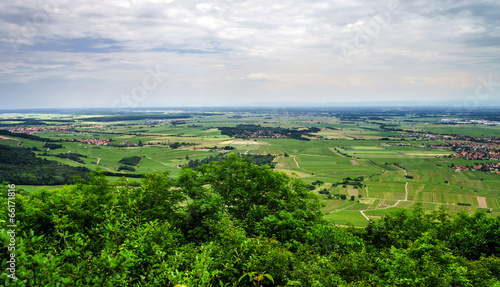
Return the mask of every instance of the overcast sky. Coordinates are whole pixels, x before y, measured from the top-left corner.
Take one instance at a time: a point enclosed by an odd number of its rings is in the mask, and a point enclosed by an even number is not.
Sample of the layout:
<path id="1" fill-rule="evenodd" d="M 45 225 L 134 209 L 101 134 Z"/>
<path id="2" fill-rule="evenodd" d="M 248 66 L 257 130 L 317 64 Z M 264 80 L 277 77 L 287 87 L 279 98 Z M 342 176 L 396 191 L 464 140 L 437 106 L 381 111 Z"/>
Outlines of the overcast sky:
<path id="1" fill-rule="evenodd" d="M 318 103 L 388 101 L 454 101 L 475 105 L 496 101 L 500 96 L 500 4 L 499 0 L 485 1 L 426 0 L 398 1 L 300 1 L 220 0 L 206 1 L 176 0 L 84 0 L 61 0 L 39 1 L 24 0 L 0 2 L 0 108 L 103 107 L 149 107 L 240 105 L 288 103 Z"/>

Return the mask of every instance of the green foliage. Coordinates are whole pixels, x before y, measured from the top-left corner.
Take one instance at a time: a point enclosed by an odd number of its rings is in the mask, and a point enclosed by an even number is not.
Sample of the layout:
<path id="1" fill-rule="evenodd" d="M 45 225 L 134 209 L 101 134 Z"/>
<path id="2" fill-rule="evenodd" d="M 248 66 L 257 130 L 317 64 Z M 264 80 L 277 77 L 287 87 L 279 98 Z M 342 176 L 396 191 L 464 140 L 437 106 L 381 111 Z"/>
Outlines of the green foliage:
<path id="1" fill-rule="evenodd" d="M 76 162 L 83 164 L 84 164 L 84 161 L 80 158 L 82 157 L 87 158 L 87 156 L 81 154 L 75 153 L 60 153 L 55 155 L 56 157 L 69 159 Z"/>
<path id="2" fill-rule="evenodd" d="M 183 146 L 191 146 L 195 145 L 195 143 L 183 142 L 173 142 L 168 144 L 170 148 L 175 149 L 179 148 Z"/>
<path id="3" fill-rule="evenodd" d="M 269 274 L 265 274 L 265 272 L 263 272 L 259 274 L 256 273 L 258 272 L 251 272 L 243 275 L 238 281 L 239 282 L 247 276 L 254 285 L 255 286 L 259 287 L 264 279 L 268 279 L 269 280 L 274 284 L 274 282 L 273 278 Z"/>
<path id="4" fill-rule="evenodd" d="M 87 173 L 91 171 L 84 167 L 73 167 L 49 160 L 36 157 L 36 156 L 30 149 L 0 145 L 0 178 L 18 185 L 24 184 L 27 185 L 61 185 L 74 183 L 74 177 L 78 176 L 83 178 L 87 178 Z"/>
<path id="5" fill-rule="evenodd" d="M 500 255 L 500 217 L 493 218 L 488 216 L 482 209 L 472 216 L 470 216 L 465 213 L 459 213 L 453 222 L 449 236 L 448 246 L 458 254 L 464 256 L 469 259 L 478 259 L 482 256 Z"/>
<path id="6" fill-rule="evenodd" d="M 240 157 L 245 158 L 251 158 L 252 163 L 260 166 L 267 165 L 273 168 L 275 167 L 276 163 L 274 162 L 275 156 L 269 154 L 265 155 L 255 154 L 239 154 Z M 205 164 L 209 164 L 212 162 L 220 162 L 228 160 L 228 154 L 218 153 L 220 154 L 210 156 L 201 160 L 197 159 L 191 160 L 188 162 L 187 167 L 195 170 L 199 167 Z"/>
<path id="7" fill-rule="evenodd" d="M 0 135 L 8 136 L 10 137 L 21 138 L 38 141 L 47 142 L 53 142 L 54 140 L 47 138 L 45 138 L 34 135 L 22 133 L 13 133 L 7 130 L 0 129 Z"/>
<path id="8" fill-rule="evenodd" d="M 242 125 L 241 124 L 234 127 L 220 127 L 217 129 L 221 130 L 221 135 L 227 135 L 231 137 L 242 138 L 261 138 L 286 137 L 301 140 L 308 140 L 307 138 L 303 137 L 319 131 L 321 130 L 316 127 L 310 127 L 306 129 L 300 130 L 283 128 L 279 127 L 263 127 L 259 125 L 248 124 Z"/>
<path id="9" fill-rule="evenodd" d="M 64 147 L 60 144 L 46 143 L 44 143 L 43 147 L 45 148 L 49 148 L 53 150 L 56 149 L 58 149 Z"/>
<path id="10" fill-rule="evenodd" d="M 7 229 L 0 230 L 1 255 L 4 259 L 0 264 L 7 285 L 12 286 L 316 286 L 500 286 L 500 268 L 499 219 L 490 217 L 483 212 L 450 216 L 444 208 L 428 214 L 418 204 L 411 213 L 398 211 L 370 224 L 364 229 L 336 227 L 322 220 L 319 201 L 299 180 L 265 166 L 254 165 L 248 159 L 230 155 L 226 161 L 200 166 L 196 171 L 184 167 L 175 186 L 167 173 L 154 172 L 143 177 L 138 184 L 123 178 L 111 185 L 101 171 L 91 173 L 88 180 L 80 180 L 74 185 L 48 191 L 44 190 L 27 195 L 18 192 L 15 199 L 17 225 L 16 250 L 16 281 L 7 278 L 9 233 Z M 4 207 L 0 212 L 0 218 L 7 218 L 7 211 Z M 0 205 L 7 206 L 7 197 L 1 196 Z M 2 185 L 2 195 L 8 191 Z"/>
<path id="11" fill-rule="evenodd" d="M 130 166 L 122 165 L 118 168 L 118 171 L 126 170 L 129 171 L 134 172 L 135 170 L 136 169 Z"/>
<path id="12" fill-rule="evenodd" d="M 258 166 L 251 163 L 249 159 L 239 157 L 234 154 L 230 154 L 229 159 L 218 164 L 214 163 L 202 166 L 195 172 L 185 168 L 180 174 L 177 185 L 183 187 L 186 193 L 192 198 L 196 199 L 215 194 L 221 197 L 226 210 L 232 216 L 243 223 L 250 234 L 255 234 L 255 226 L 265 218 L 283 212 L 296 212 L 300 217 L 309 221 L 314 221 L 319 219 L 321 215 L 319 210 L 320 204 L 315 195 L 306 189 L 302 181 L 290 177 L 284 173 L 274 171 L 268 166 Z"/>
<path id="13" fill-rule="evenodd" d="M 143 158 L 140 156 L 132 156 L 130 157 L 126 157 L 121 159 L 119 162 L 120 163 L 127 165 L 133 166 L 137 166 L 141 160 Z"/>

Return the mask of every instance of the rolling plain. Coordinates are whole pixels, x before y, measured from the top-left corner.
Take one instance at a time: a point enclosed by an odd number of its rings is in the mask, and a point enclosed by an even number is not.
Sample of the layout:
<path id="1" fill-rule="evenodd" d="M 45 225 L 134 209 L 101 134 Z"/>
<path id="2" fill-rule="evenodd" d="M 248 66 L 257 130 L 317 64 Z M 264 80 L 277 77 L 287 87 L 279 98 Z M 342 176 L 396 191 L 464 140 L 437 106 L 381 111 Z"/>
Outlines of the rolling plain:
<path id="1" fill-rule="evenodd" d="M 256 110 L 193 111 L 140 111 L 121 115 L 72 113 L 0 113 L 2 129 L 13 132 L 0 137 L 0 144 L 29 148 L 39 157 L 57 161 L 63 164 L 107 171 L 113 174 L 109 179 L 116 182 L 120 177 L 167 170 L 173 180 L 177 177 L 181 169 L 192 161 L 223 153 L 234 153 L 250 155 L 273 155 L 273 169 L 301 178 L 322 200 L 324 218 L 343 226 L 367 226 L 368 222 L 400 209 L 410 209 L 419 202 L 426 211 L 434 211 L 444 204 L 451 213 L 462 211 L 470 213 L 483 208 L 492 216 L 500 216 L 500 178 L 497 159 L 470 159 L 454 156 L 458 153 L 449 147 L 461 136 L 476 137 L 474 141 L 460 141 L 471 143 L 497 139 L 500 127 L 479 122 L 460 124 L 442 122 L 451 115 L 435 111 L 419 113 L 408 111 L 375 112 L 371 111 L 360 112 L 353 116 L 352 111 L 297 110 Z M 256 130 L 258 133 L 236 136 L 224 135 L 219 127 Z M 51 143 L 60 144 L 59 148 L 47 148 L 47 141 L 20 137 L 21 133 L 35 135 L 43 139 L 52 139 Z M 41 185 L 17 185 L 26 192 L 57 187 Z M 300 138 L 293 138 L 275 130 L 277 128 L 290 131 L 303 131 Z M 125 165 L 119 161 L 132 157 L 138 157 L 138 164 Z M 78 161 L 71 157 L 64 158 L 59 154 L 78 154 Z M 467 170 L 457 170 L 457 166 L 469 166 Z M 487 168 L 475 168 L 487 163 L 491 165 Z M 258 131 L 273 131 L 273 134 L 263 134 Z M 480 119 L 477 115 L 470 118 Z"/>

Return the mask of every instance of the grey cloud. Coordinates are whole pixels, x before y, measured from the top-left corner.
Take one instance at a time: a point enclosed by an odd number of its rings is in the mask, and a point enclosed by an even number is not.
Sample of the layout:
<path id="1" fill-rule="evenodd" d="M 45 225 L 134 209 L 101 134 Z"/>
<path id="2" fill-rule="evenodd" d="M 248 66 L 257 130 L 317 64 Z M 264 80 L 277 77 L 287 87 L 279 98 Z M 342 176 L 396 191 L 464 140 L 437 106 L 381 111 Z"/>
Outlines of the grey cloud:
<path id="1" fill-rule="evenodd" d="M 170 86 L 165 88 L 194 95 L 220 93 L 222 100 L 234 91 L 256 92 L 281 97 L 292 91 L 296 96 L 312 87 L 320 95 L 331 95 L 337 90 L 364 98 L 374 95 L 392 94 L 391 85 L 399 87 L 398 92 L 404 92 L 406 83 L 415 82 L 417 87 L 408 92 L 413 95 L 425 89 L 417 89 L 419 85 L 429 84 L 450 89 L 462 79 L 473 79 L 479 71 L 497 71 L 500 57 L 499 4 L 493 1 L 460 1 L 400 0 L 396 11 L 389 10 L 387 0 L 322 1 L 207 0 L 165 1 L 121 1 L 75 0 L 66 2 L 58 13 L 51 12 L 49 21 L 31 37 L 19 37 L 23 17 L 28 17 L 40 7 L 33 1 L 23 1 L 23 5 L 0 3 L 0 48 L 0 60 L 7 68 L 0 70 L 0 83 L 40 81 L 57 78 L 68 91 L 77 79 L 103 79 L 95 84 L 121 79 L 125 82 L 140 78 L 145 66 L 160 63 L 169 71 Z M 52 68 L 38 64 L 48 59 L 75 64 Z M 9 34 L 17 33 L 21 48 L 16 54 L 12 51 Z M 367 94 L 362 97 L 345 83 L 353 83 L 364 88 Z M 378 17 L 388 11 L 390 15 L 382 25 Z M 348 45 L 349 61 L 341 61 Z"/>

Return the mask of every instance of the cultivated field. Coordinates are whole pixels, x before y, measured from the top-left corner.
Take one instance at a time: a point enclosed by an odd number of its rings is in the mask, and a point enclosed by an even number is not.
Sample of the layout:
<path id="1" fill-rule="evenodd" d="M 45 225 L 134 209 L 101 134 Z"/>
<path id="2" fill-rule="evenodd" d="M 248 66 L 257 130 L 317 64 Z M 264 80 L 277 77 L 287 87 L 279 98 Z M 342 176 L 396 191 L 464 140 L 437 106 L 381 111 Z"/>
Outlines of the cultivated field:
<path id="1" fill-rule="evenodd" d="M 325 218 L 341 225 L 365 226 L 369 219 L 375 219 L 396 210 L 409 208 L 420 202 L 427 211 L 435 211 L 443 204 L 452 212 L 473 212 L 480 208 L 487 210 L 493 216 L 500 215 L 500 175 L 495 171 L 456 171 L 449 166 L 470 165 L 475 164 L 468 160 L 451 157 L 455 153 L 448 149 L 432 149 L 432 145 L 446 144 L 448 140 L 409 135 L 416 132 L 478 136 L 497 136 L 500 130 L 497 126 L 462 125 L 458 126 L 438 124 L 435 117 L 416 120 L 411 117 L 399 116 L 387 117 L 382 124 L 390 125 L 393 130 L 381 127 L 381 119 L 375 124 L 361 117 L 354 119 L 341 119 L 330 114 L 278 114 L 267 112 L 239 112 L 203 113 L 180 119 L 154 122 L 146 118 L 139 120 L 96 121 L 96 116 L 64 114 L 3 114 L 3 125 L 21 125 L 22 119 L 35 118 L 47 127 L 69 125 L 74 127 L 69 133 L 52 130 L 37 131 L 33 135 L 54 140 L 56 144 L 61 144 L 63 148 L 51 149 L 45 147 L 46 142 L 15 136 L 0 135 L 0 144 L 32 148 L 38 156 L 73 166 L 84 166 L 93 170 L 100 169 L 125 175 L 167 170 L 173 179 L 190 160 L 202 159 L 219 153 L 270 154 L 275 156 L 276 170 L 302 178 L 307 185 L 319 181 L 320 185 L 314 185 L 314 190 L 325 204 L 323 211 Z M 238 127 L 238 125 L 257 125 L 262 128 L 277 127 L 299 130 L 318 127 L 318 131 L 304 136 L 304 140 L 264 137 L 236 138 L 221 134 L 219 127 Z M 134 167 L 135 171 L 119 170 L 122 165 L 119 161 L 130 156 L 141 156 L 140 162 Z M 76 141 L 90 138 L 111 140 L 114 145 L 93 145 Z M 55 156 L 61 154 L 81 154 L 83 163 Z M 35 186 L 24 186 L 26 191 L 31 192 L 45 187 Z M 362 176 L 358 185 L 351 180 Z M 125 141 L 131 146 L 117 146 Z M 108 177 L 114 181 L 119 177 Z"/>

